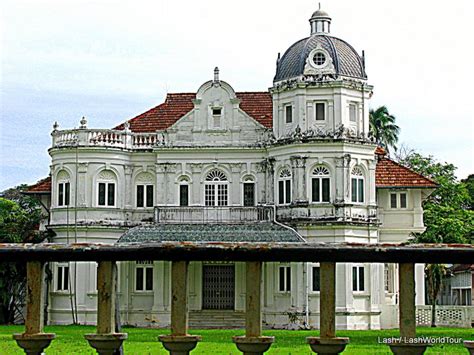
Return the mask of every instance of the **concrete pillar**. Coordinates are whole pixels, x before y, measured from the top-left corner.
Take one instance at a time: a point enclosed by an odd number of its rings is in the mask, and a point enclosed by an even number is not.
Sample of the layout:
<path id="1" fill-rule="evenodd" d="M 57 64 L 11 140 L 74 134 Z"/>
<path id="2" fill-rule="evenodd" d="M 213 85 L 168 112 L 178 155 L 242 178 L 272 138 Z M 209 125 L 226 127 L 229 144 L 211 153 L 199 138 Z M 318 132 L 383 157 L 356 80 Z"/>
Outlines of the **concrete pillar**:
<path id="1" fill-rule="evenodd" d="M 233 342 L 236 343 L 237 348 L 245 355 L 260 355 L 265 353 L 270 347 L 274 340 L 274 337 L 262 336 L 262 318 L 261 309 L 262 297 L 261 292 L 262 282 L 262 262 L 256 261 L 246 262 L 246 336 L 237 336 L 233 337 Z"/>
<path id="2" fill-rule="evenodd" d="M 320 265 L 321 274 L 320 286 L 321 284 L 320 299 L 320 334 L 321 338 L 330 338 L 335 337 L 335 266 L 335 262 L 322 262 Z"/>
<path id="3" fill-rule="evenodd" d="M 172 264 L 172 289 L 171 312 L 171 333 L 174 335 L 187 335 L 188 322 L 187 299 L 187 286 L 188 266 L 188 262 L 184 261 L 174 261 Z"/>
<path id="4" fill-rule="evenodd" d="M 400 336 L 403 338 L 412 338 L 416 336 L 416 319 L 415 296 L 415 269 L 413 263 L 401 263 L 399 266 L 399 278 L 400 282 L 399 301 L 399 318 Z"/>
<path id="5" fill-rule="evenodd" d="M 116 300 L 117 266 L 115 261 L 99 261 L 97 271 L 97 334 L 86 334 L 85 337 L 91 347 L 95 348 L 99 354 L 107 355 L 111 355 L 121 347 L 123 342 L 127 337 L 127 333 L 115 333 L 115 321 L 116 309 L 115 311 Z"/>
<path id="6" fill-rule="evenodd" d="M 55 337 L 55 333 L 43 333 L 44 315 L 44 263 L 39 261 L 31 261 L 27 263 L 27 286 L 26 309 L 25 332 L 21 334 L 14 334 L 13 337 L 21 348 L 28 354 L 37 355 L 42 354 L 43 350 L 49 346 L 51 342 Z"/>
<path id="7" fill-rule="evenodd" d="M 320 337 L 308 337 L 307 342 L 313 351 L 319 354 L 338 354 L 343 351 L 349 342 L 349 338 L 336 337 L 336 263 L 332 262 L 320 262 Z"/>
<path id="8" fill-rule="evenodd" d="M 159 336 L 159 340 L 163 343 L 164 348 L 169 351 L 171 355 L 186 355 L 197 346 L 197 342 L 201 340 L 200 336 L 187 335 L 188 325 L 187 292 L 188 266 L 188 261 L 173 261 L 172 264 L 171 275 L 172 279 L 171 294 L 171 335 L 163 335 Z"/>
<path id="9" fill-rule="evenodd" d="M 261 312 L 261 286 L 262 262 L 247 262 L 246 265 L 246 337 L 260 337 L 262 332 L 261 319 L 262 321 Z"/>

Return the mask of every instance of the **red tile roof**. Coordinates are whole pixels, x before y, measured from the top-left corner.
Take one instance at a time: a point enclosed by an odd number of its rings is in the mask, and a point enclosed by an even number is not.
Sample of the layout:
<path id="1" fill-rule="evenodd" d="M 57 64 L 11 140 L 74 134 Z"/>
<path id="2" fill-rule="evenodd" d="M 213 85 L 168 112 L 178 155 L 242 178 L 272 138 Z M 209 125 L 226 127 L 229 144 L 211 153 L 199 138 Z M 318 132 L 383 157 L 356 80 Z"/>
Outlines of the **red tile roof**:
<path id="1" fill-rule="evenodd" d="M 51 177 L 49 176 L 45 178 L 40 180 L 36 183 L 33 185 L 29 186 L 25 193 L 50 193 L 51 191 Z"/>
<path id="2" fill-rule="evenodd" d="M 133 132 L 154 132 L 158 130 L 163 130 L 170 127 L 182 117 L 193 109 L 194 105 L 192 101 L 196 97 L 196 93 L 172 93 L 167 95 L 165 102 L 129 120 L 130 128 Z M 272 100 L 271 95 L 267 92 L 239 92 L 235 94 L 241 101 L 240 108 L 264 126 L 268 128 L 272 128 Z M 114 128 L 117 129 L 124 129 L 123 124 Z"/>
<path id="3" fill-rule="evenodd" d="M 433 181 L 386 157 L 379 155 L 376 167 L 376 188 L 393 188 L 397 187 L 412 188 L 436 188 L 437 184 Z M 377 149 L 375 153 L 377 154 Z"/>

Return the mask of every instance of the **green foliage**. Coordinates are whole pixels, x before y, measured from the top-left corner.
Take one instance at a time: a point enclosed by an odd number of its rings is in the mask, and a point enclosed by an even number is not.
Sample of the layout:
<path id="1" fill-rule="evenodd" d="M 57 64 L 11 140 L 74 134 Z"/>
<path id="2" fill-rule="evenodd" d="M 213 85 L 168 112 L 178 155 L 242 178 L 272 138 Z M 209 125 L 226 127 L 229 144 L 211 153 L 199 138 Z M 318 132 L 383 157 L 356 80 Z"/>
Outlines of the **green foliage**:
<path id="1" fill-rule="evenodd" d="M 369 114 L 370 133 L 376 140 L 377 144 L 381 146 L 388 151 L 392 147 L 397 150 L 396 144 L 398 141 L 398 136 L 400 132 L 399 126 L 395 124 L 396 119 L 393 115 L 389 113 L 387 106 L 381 106 L 375 110 L 370 109 Z"/>
<path id="2" fill-rule="evenodd" d="M 22 185 L 3 192 L 0 198 L 0 243 L 29 243 L 40 242 L 45 238 L 46 234 L 38 231 L 38 227 L 43 217 L 39 203 L 31 197 L 21 194 L 21 192 L 26 186 Z M 12 323 L 19 312 L 19 307 L 24 297 L 24 289 L 26 274 L 25 264 L 20 262 L 12 263 L 0 262 L 0 323 Z"/>
<path id="3" fill-rule="evenodd" d="M 474 210 L 474 174 L 470 174 L 466 179 L 460 181 L 463 183 L 464 183 L 468 191 L 470 198 L 470 205 L 469 209 Z"/>
<path id="4" fill-rule="evenodd" d="M 400 163 L 425 176 L 430 178 L 438 184 L 438 188 L 423 202 L 424 216 L 424 223 L 426 227 L 426 231 L 415 236 L 415 241 L 421 243 L 472 243 L 474 215 L 474 211 L 470 209 L 472 200 L 465 183 L 459 182 L 456 178 L 455 173 L 456 167 L 448 163 L 441 163 L 437 161 L 431 156 L 425 157 L 418 153 L 411 152 L 409 155 L 400 159 Z"/>

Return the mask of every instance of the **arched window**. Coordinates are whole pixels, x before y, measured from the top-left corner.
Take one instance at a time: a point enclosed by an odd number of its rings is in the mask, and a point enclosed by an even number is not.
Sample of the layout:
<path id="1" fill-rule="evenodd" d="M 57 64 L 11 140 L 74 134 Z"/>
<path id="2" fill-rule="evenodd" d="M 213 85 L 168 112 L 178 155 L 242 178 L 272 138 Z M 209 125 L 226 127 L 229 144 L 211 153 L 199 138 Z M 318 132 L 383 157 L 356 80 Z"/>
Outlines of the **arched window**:
<path id="1" fill-rule="evenodd" d="M 329 171 L 326 167 L 322 166 L 318 166 L 313 169 L 312 174 L 312 202 L 320 203 L 323 202 L 330 202 L 330 175 Z"/>
<path id="2" fill-rule="evenodd" d="M 222 171 L 215 169 L 209 172 L 206 177 L 205 182 L 205 206 L 228 206 L 228 183 L 226 175 Z"/>
<path id="3" fill-rule="evenodd" d="M 190 180 L 187 176 L 183 176 L 178 180 L 179 184 L 179 205 L 182 206 L 189 206 L 189 184 Z"/>
<path id="4" fill-rule="evenodd" d="M 154 179 L 153 175 L 147 172 L 142 172 L 137 176 L 136 181 L 136 208 L 149 208 L 154 206 Z"/>
<path id="5" fill-rule="evenodd" d="M 357 166 L 352 169 L 351 176 L 351 201 L 355 203 L 363 203 L 364 201 L 364 179 L 362 170 L 358 167 Z"/>
<path id="6" fill-rule="evenodd" d="M 243 205 L 246 206 L 254 206 L 255 204 L 255 183 L 253 178 L 254 177 L 248 176 L 244 178 L 243 187 Z"/>
<path id="7" fill-rule="evenodd" d="M 290 204 L 291 202 L 291 185 L 292 187 L 291 176 L 292 176 L 290 170 L 286 168 L 285 168 L 283 169 L 282 169 L 279 175 L 278 188 L 278 201 L 280 205 L 286 204 Z"/>
<path id="8" fill-rule="evenodd" d="M 57 206 L 69 206 L 70 204 L 70 175 L 65 170 L 61 170 L 57 175 Z"/>
<path id="9" fill-rule="evenodd" d="M 98 206 L 113 207 L 116 205 L 116 176 L 113 171 L 108 170 L 104 170 L 99 173 L 97 180 L 97 202 Z"/>

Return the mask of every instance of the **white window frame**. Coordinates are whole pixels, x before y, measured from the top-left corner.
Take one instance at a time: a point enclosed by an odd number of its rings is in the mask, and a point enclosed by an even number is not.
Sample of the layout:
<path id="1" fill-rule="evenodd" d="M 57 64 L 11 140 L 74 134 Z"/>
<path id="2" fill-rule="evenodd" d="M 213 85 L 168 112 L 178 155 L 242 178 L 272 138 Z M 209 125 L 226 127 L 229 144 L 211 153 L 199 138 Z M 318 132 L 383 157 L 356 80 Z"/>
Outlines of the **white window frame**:
<path id="1" fill-rule="evenodd" d="M 395 265 L 391 263 L 385 263 L 384 266 L 384 289 L 385 293 L 392 294 L 395 292 Z"/>
<path id="2" fill-rule="evenodd" d="M 56 292 L 69 292 L 70 282 L 70 267 L 69 263 L 57 263 L 56 265 L 55 284 L 55 288 Z M 67 275 L 67 278 L 64 276 Z"/>
<path id="3" fill-rule="evenodd" d="M 310 190 L 311 196 L 310 194 L 310 199 L 311 203 L 321 204 L 325 204 L 330 203 L 331 199 L 331 177 L 329 169 L 323 165 L 317 165 L 312 169 L 311 178 L 310 184 L 311 184 Z M 319 201 L 313 200 L 314 193 L 313 195 L 313 180 L 319 179 Z M 329 181 L 328 201 L 323 201 L 323 179 L 328 179 Z"/>
<path id="4" fill-rule="evenodd" d="M 190 206 L 190 186 L 189 179 L 186 177 L 182 177 L 184 178 L 181 178 L 178 184 L 178 191 L 177 195 L 178 201 L 178 206 L 183 206 L 181 207 Z M 187 186 L 187 205 L 182 205 L 181 202 L 181 186 Z"/>
<path id="5" fill-rule="evenodd" d="M 366 268 L 364 264 L 353 264 L 352 266 L 351 281 L 352 287 L 352 291 L 355 293 L 363 293 L 367 292 L 367 281 Z M 356 288 L 354 291 L 354 269 L 356 269 Z M 361 287 L 360 271 L 362 268 L 363 280 L 363 287 Z"/>
<path id="6" fill-rule="evenodd" d="M 245 178 L 242 183 L 242 190 L 241 194 L 242 198 L 242 206 L 245 206 L 245 185 L 248 184 L 253 184 L 253 205 L 249 205 L 248 207 L 250 207 L 255 206 L 257 201 L 256 194 L 257 190 L 255 180 L 250 176 L 249 176 Z"/>
<path id="7" fill-rule="evenodd" d="M 293 195 L 292 180 L 292 173 L 290 169 L 286 167 L 282 168 L 278 177 L 277 186 L 277 197 L 278 205 L 284 206 L 285 205 L 290 205 L 292 200 Z M 280 202 L 280 182 L 284 183 L 283 184 L 283 202 Z M 290 191 L 288 193 L 288 186 Z M 289 184 L 286 182 L 289 181 Z M 288 195 L 289 193 L 289 197 L 288 199 Z"/>
<path id="8" fill-rule="evenodd" d="M 135 263 L 134 286 L 134 291 L 139 293 L 144 292 L 153 292 L 154 290 L 154 265 L 153 261 L 145 260 L 141 261 L 136 261 Z M 137 284 L 138 279 L 137 272 L 138 269 L 142 269 L 142 289 L 138 289 Z M 151 289 L 147 288 L 147 275 L 150 269 L 151 271 Z"/>
<path id="9" fill-rule="evenodd" d="M 57 206 L 61 208 L 66 208 L 71 205 L 71 185 L 69 180 L 62 180 L 58 182 L 57 187 Z M 63 191 L 62 197 L 62 199 L 60 194 L 61 186 Z"/>
<path id="10" fill-rule="evenodd" d="M 318 122 L 323 123 L 327 121 L 327 103 L 324 101 L 315 101 L 314 104 L 314 120 L 317 124 Z M 318 120 L 317 117 L 317 104 L 322 104 L 324 109 L 324 117 L 322 120 Z"/>
<path id="11" fill-rule="evenodd" d="M 213 106 L 209 106 L 209 112 L 210 122 L 209 127 L 214 130 L 219 130 L 224 128 L 224 124 L 223 120 L 224 114 L 224 107 L 219 105 L 215 105 Z M 220 110 L 220 114 L 214 114 L 214 110 Z M 218 119 L 219 121 L 219 125 L 216 125 L 216 120 Z"/>
<path id="12" fill-rule="evenodd" d="M 288 125 L 292 124 L 294 121 L 294 111 L 293 104 L 289 103 L 284 105 L 284 123 Z M 291 119 L 289 122 L 288 119 L 287 112 L 288 108 L 290 108 L 291 114 Z"/>
<path id="13" fill-rule="evenodd" d="M 221 207 L 229 205 L 229 182 L 225 173 L 218 169 L 213 169 L 207 173 L 204 185 L 204 205 L 208 207 Z M 213 203 L 209 204 L 207 203 L 208 199 L 208 191 L 213 191 Z M 214 172 L 214 177 L 211 176 Z M 219 176 L 215 175 L 215 174 L 219 174 Z M 223 200 L 226 203 L 222 203 Z"/>
<path id="14" fill-rule="evenodd" d="M 112 170 L 106 169 L 100 172 L 95 184 L 96 190 L 95 192 L 96 196 L 96 206 L 100 208 L 113 208 L 118 206 L 118 184 L 117 175 Z M 105 184 L 105 204 L 103 205 L 100 204 L 100 184 Z M 110 184 L 114 184 L 114 204 L 109 204 L 108 199 Z M 105 174 L 106 177 L 100 175 Z"/>
<path id="15" fill-rule="evenodd" d="M 408 208 L 408 191 L 391 191 L 389 192 L 388 205 L 388 209 L 395 210 L 407 210 Z M 392 206 L 392 195 L 396 196 L 395 205 L 395 207 Z M 402 195 L 405 195 L 405 205 L 403 208 L 402 205 Z"/>
<path id="16" fill-rule="evenodd" d="M 350 184 L 351 188 L 350 192 L 351 196 L 351 203 L 356 204 L 364 204 L 366 200 L 366 187 L 364 175 L 363 171 L 360 167 L 356 166 L 352 168 L 351 173 L 351 179 Z M 356 182 L 356 199 L 354 202 L 353 197 L 353 187 L 354 179 Z M 362 195 L 360 192 L 360 181 L 362 181 Z"/>
<path id="17" fill-rule="evenodd" d="M 137 209 L 149 209 L 154 207 L 155 199 L 155 191 L 154 184 L 150 183 L 137 183 L 135 186 L 135 205 Z M 138 206 L 138 188 L 139 186 L 143 186 L 143 206 Z M 148 195 L 147 191 L 148 187 L 152 187 L 151 206 L 148 206 Z"/>
<path id="18" fill-rule="evenodd" d="M 291 293 L 292 285 L 292 269 L 290 264 L 280 264 L 277 269 L 277 289 L 278 293 Z M 281 284 L 280 273 L 281 275 L 281 270 L 285 270 L 283 272 L 283 285 Z"/>

